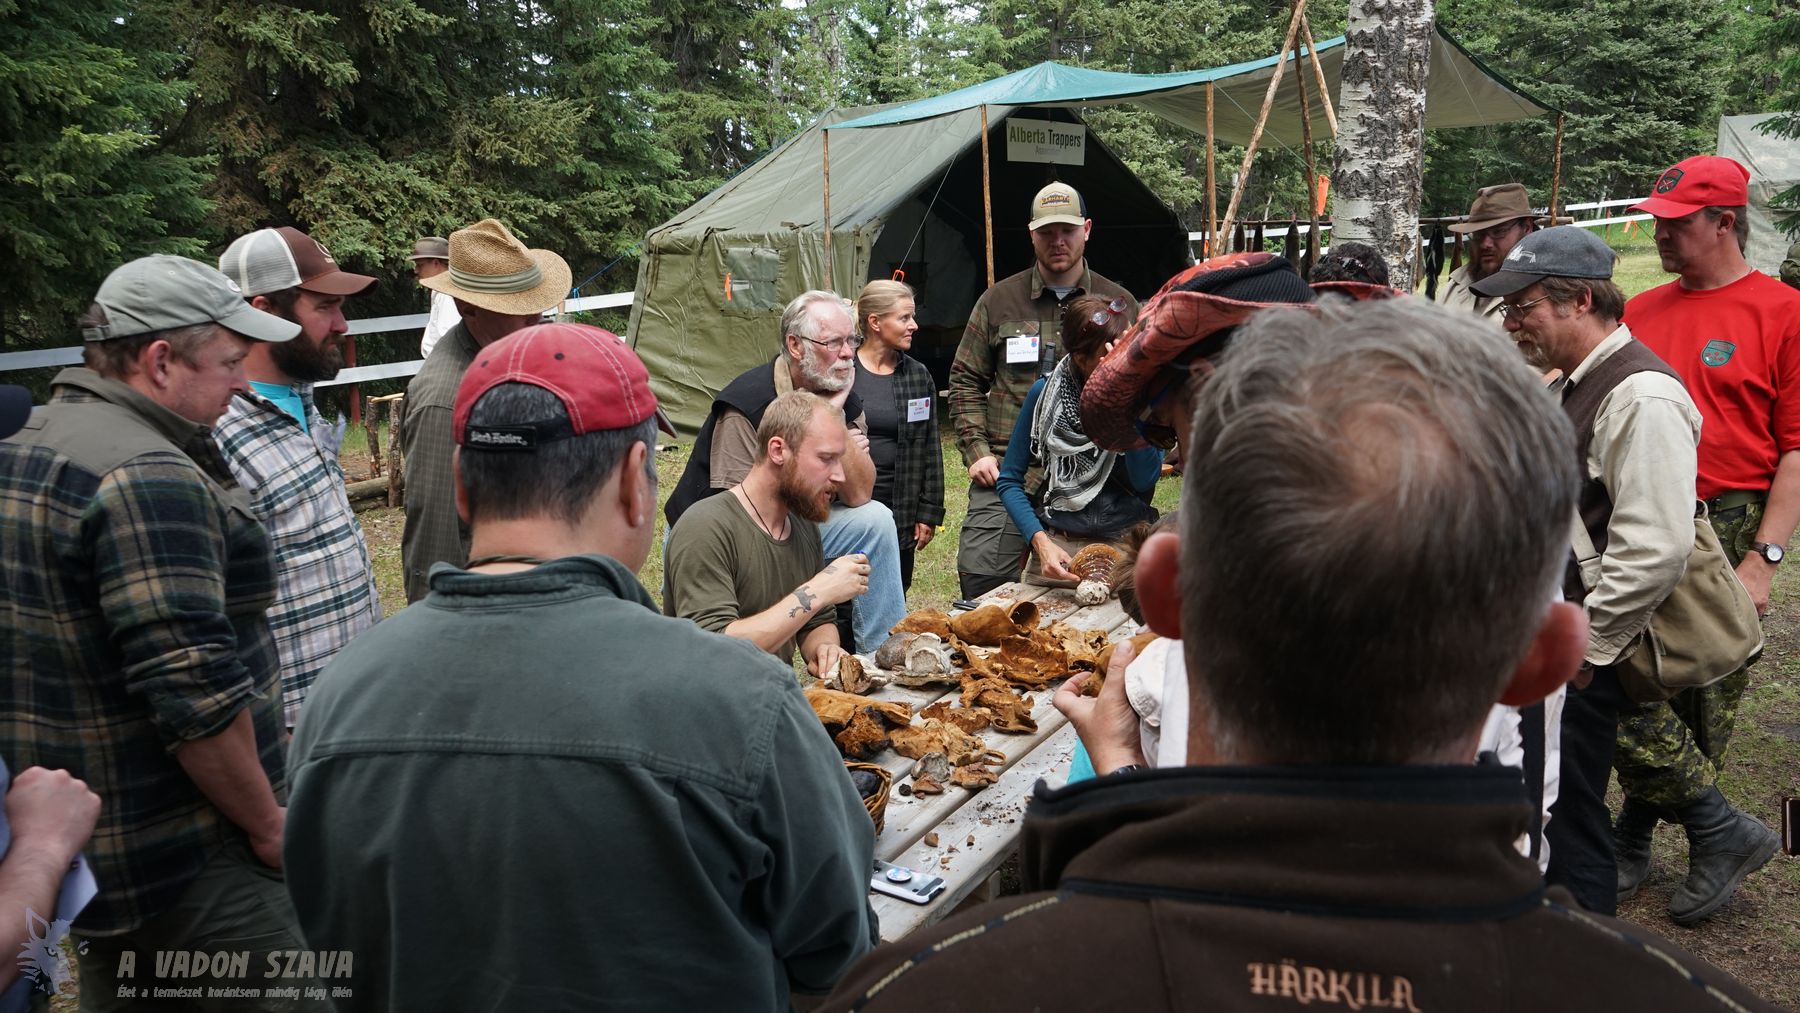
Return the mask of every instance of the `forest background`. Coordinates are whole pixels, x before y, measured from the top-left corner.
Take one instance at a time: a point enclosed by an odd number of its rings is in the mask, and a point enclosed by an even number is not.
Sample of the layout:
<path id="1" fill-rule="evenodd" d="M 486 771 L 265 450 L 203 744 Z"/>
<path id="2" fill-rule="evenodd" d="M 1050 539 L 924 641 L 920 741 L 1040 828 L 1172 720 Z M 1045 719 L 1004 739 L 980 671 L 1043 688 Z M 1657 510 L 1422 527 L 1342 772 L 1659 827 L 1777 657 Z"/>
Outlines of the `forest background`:
<path id="1" fill-rule="evenodd" d="M 1110 70 L 1152 72 L 1205 68 L 1273 55 L 1286 27 L 1288 2 L 1194 0 L 581 0 L 0 0 L 0 252 L 0 352 L 72 344 L 70 323 L 111 268 L 150 251 L 212 258 L 230 238 L 261 226 L 295 224 L 325 242 L 348 268 L 401 280 L 412 240 L 494 215 L 528 241 L 564 253 L 587 295 L 631 288 L 644 232 L 729 178 L 829 107 L 911 100 L 1051 60 Z M 1530 94 L 1566 110 L 1564 201 L 1641 196 L 1662 167 L 1713 147 L 1718 115 L 1800 109 L 1800 0 L 1447 0 L 1436 18 L 1473 53 Z M 1428 133 L 1423 215 L 1461 214 L 1479 185 L 1520 179 L 1544 202 L 1551 180 L 1553 117 L 1502 126 Z M 1129 106 L 1089 111 L 1093 131 L 1194 228 L 1202 217 L 1204 139 Z M 1306 217 L 1301 152 L 1278 145 L 1260 152 L 1243 200 L 1245 217 Z M 420 311 L 424 296 L 408 283 L 384 285 L 358 300 L 357 317 Z M 1313 0 L 1308 13 L 1318 39 L 1343 31 L 1345 0 Z M 365 340 L 363 362 L 395 358 L 373 343 Z M 1330 137 L 1321 130 L 1319 165 L 1331 165 Z M 1242 151 L 1223 148 L 1219 165 L 1236 166 Z"/>

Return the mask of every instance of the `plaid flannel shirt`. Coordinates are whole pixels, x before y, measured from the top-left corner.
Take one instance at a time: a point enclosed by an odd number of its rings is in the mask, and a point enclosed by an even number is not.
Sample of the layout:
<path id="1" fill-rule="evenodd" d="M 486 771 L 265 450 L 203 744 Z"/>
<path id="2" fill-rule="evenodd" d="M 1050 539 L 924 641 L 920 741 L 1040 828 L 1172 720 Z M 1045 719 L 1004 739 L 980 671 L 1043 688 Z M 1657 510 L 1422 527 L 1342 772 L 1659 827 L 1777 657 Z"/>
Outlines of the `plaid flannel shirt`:
<path id="1" fill-rule="evenodd" d="M 935 527 L 944 520 L 944 490 L 943 455 L 939 433 L 937 400 L 934 381 L 926 367 L 911 357 L 903 355 L 892 384 L 898 417 L 904 421 L 908 401 L 927 399 L 932 407 L 924 423 L 901 423 L 901 435 L 894 467 L 894 502 L 890 504 L 902 546 L 911 545 L 914 523 L 925 523 Z"/>
<path id="2" fill-rule="evenodd" d="M 1037 378 L 1047 374 L 1060 356 L 1060 330 L 1065 302 L 1044 285 L 1035 266 L 995 283 L 975 304 L 949 373 L 949 407 L 965 465 L 985 456 L 1003 458 L 1026 394 Z M 1067 298 L 1089 293 L 1104 297 L 1125 296 L 1128 320 L 1135 320 L 1139 308 L 1134 298 L 1119 285 L 1084 267 L 1082 278 Z M 1007 363 L 1008 338 L 1039 336 L 1039 358 L 1033 362 Z"/>
<path id="3" fill-rule="evenodd" d="M 460 322 L 441 339 L 407 389 L 401 440 L 404 461 L 405 519 L 402 542 L 402 566 L 408 603 L 419 601 L 428 593 L 428 576 L 431 566 L 440 560 L 461 567 L 468 559 L 469 535 L 457 512 L 453 471 L 454 435 L 453 419 L 455 396 L 463 375 L 479 348 L 464 323 Z"/>
<path id="4" fill-rule="evenodd" d="M 223 845 L 244 836 L 203 794 L 172 753 L 181 744 L 219 734 L 247 708 L 252 716 L 261 765 L 280 803 L 286 794 L 277 651 L 263 616 L 277 585 L 267 537 L 205 428 L 180 418 L 135 390 L 81 368 L 58 374 L 54 397 L 12 442 L 0 443 L 0 662 L 6 666 L 8 692 L 0 695 L 0 754 L 15 772 L 36 765 L 70 770 L 104 800 L 99 822 L 86 850 L 101 892 L 76 920 L 75 929 L 98 937 L 128 932 L 170 907 Z"/>
<path id="5" fill-rule="evenodd" d="M 280 655 L 286 723 L 294 727 L 308 688 L 339 649 L 382 617 L 370 554 L 363 533 L 350 504 L 338 456 L 342 427 L 325 422 L 315 405 L 310 384 L 298 389 L 311 432 L 270 401 L 253 392 L 236 396 L 216 427 L 215 436 L 233 475 L 249 494 L 254 511 L 272 538 L 280 586 L 267 616 Z"/>

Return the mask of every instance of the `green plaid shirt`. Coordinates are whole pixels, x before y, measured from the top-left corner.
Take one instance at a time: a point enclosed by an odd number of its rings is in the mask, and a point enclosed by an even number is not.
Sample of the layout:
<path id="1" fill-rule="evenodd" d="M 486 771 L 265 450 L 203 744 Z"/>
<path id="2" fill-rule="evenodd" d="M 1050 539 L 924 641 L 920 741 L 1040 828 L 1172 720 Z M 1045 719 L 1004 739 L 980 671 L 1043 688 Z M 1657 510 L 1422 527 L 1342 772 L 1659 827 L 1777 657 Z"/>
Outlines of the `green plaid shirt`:
<path id="1" fill-rule="evenodd" d="M 909 356 L 902 356 L 892 384 L 899 419 L 905 420 L 908 401 L 928 399 L 932 409 L 923 424 L 901 422 L 899 444 L 894 466 L 894 502 L 890 505 L 902 546 L 911 545 L 914 523 L 925 523 L 936 527 L 944 520 L 944 480 L 935 383 L 925 366 Z"/>
<path id="2" fill-rule="evenodd" d="M 1038 377 L 1045 375 L 1061 355 L 1059 338 L 1064 302 L 1044 285 L 1035 266 L 995 283 L 975 304 L 949 374 L 949 407 L 965 465 L 985 456 L 1003 458 L 1027 392 Z M 1119 285 L 1085 268 L 1081 280 L 1066 298 L 1089 294 L 1105 297 L 1125 296 L 1128 319 L 1135 320 L 1138 309 L 1135 299 Z M 1008 363 L 1007 339 L 1032 336 L 1040 337 L 1039 358 L 1032 362 Z"/>
<path id="3" fill-rule="evenodd" d="M 220 847 L 242 834 L 204 796 L 172 754 L 180 744 L 218 734 L 249 707 L 263 767 L 280 802 L 285 796 L 285 737 L 276 649 L 264 616 L 277 588 L 269 542 L 205 427 L 184 420 L 132 388 L 82 368 L 59 373 L 52 399 L 11 443 L 0 443 L 0 659 L 8 672 L 8 692 L 0 696 L 0 755 L 15 772 L 34 765 L 70 770 L 102 798 L 103 809 L 87 850 L 101 892 L 76 921 L 77 930 L 100 937 L 129 931 L 171 906 Z"/>
<path id="4" fill-rule="evenodd" d="M 469 558 L 469 534 L 456 509 L 453 469 L 455 396 L 463 375 L 479 348 L 464 323 L 460 323 L 442 337 L 406 390 L 401 441 L 404 464 L 404 522 L 401 557 L 407 602 L 422 600 L 428 592 L 428 574 L 433 564 L 442 560 L 460 568 Z"/>

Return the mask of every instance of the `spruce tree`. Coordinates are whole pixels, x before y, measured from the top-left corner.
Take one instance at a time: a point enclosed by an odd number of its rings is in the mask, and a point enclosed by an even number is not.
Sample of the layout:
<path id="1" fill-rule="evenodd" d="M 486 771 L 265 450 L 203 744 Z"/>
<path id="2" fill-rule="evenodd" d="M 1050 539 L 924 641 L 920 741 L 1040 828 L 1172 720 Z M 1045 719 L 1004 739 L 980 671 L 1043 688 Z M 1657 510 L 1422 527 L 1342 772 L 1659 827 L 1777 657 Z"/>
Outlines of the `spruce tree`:
<path id="1" fill-rule="evenodd" d="M 159 136 L 165 121 L 181 114 L 185 85 L 161 80 L 176 60 L 126 4 L 91 0 L 22 3 L 0 0 L 0 36 L 6 40 L 0 59 L 0 160 L 8 183 L 0 189 L 0 235 L 8 266 L 0 275 L 0 350 L 72 344 L 73 323 L 107 273 L 124 261 L 153 252 L 199 254 L 202 244 L 195 234 L 209 206 L 203 196 L 206 160 L 172 153 Z"/>

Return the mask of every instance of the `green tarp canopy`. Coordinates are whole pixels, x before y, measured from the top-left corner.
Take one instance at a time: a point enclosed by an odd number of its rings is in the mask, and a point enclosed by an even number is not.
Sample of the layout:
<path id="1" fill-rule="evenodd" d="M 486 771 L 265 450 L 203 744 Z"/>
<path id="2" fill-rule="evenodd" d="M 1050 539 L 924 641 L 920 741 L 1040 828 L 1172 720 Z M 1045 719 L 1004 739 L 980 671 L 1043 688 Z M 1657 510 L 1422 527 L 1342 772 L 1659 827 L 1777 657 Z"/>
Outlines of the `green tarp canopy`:
<path id="1" fill-rule="evenodd" d="M 1207 134 L 1205 92 L 1210 83 L 1215 93 L 1213 138 L 1218 144 L 1247 144 L 1279 58 L 1272 57 L 1208 70 L 1157 74 L 1118 73 L 1046 62 L 1018 72 L 938 96 L 896 106 L 841 123 L 834 130 L 914 122 L 986 105 L 1078 108 L 1133 103 L 1202 136 Z M 1437 27 L 1428 71 L 1426 128 L 1432 129 L 1480 126 L 1526 118 L 1552 111 L 1488 69 Z M 1308 59 L 1296 65 L 1291 56 L 1263 133 L 1263 143 L 1303 144 L 1297 72 L 1304 73 L 1313 115 L 1312 133 L 1317 139 L 1327 132 L 1317 96 L 1317 78 Z M 1319 42 L 1317 56 L 1332 99 L 1335 103 L 1345 50 L 1342 36 Z"/>
<path id="2" fill-rule="evenodd" d="M 981 135 L 982 107 L 988 115 L 995 271 L 1002 278 L 1029 267 L 1031 255 L 1026 223 L 1029 199 L 1044 183 L 1061 179 L 1082 192 L 1095 225 L 1088 249 L 1090 266 L 1145 297 L 1192 260 L 1185 228 L 1171 209 L 1089 132 L 1083 165 L 1009 161 L 1005 121 L 1015 116 L 1080 124 L 1077 108 L 1133 102 L 1205 136 L 1205 84 L 1215 88 L 1215 140 L 1228 144 L 1247 141 L 1276 60 L 1272 58 L 1218 69 L 1169 74 L 1119 74 L 1048 63 L 930 99 L 883 107 L 833 110 L 683 212 L 648 233 L 641 258 L 628 337 L 650 370 L 656 393 L 678 426 L 691 433 L 704 421 L 716 392 L 743 370 L 772 358 L 779 347 L 779 313 L 787 301 L 806 289 L 827 287 L 824 199 L 828 132 L 832 288 L 852 298 L 867 280 L 903 273 L 919 294 L 914 352 L 942 381 L 972 304 L 986 286 Z M 1436 128 L 1499 123 L 1550 111 L 1485 69 L 1441 31 L 1434 35 L 1426 125 Z M 1296 70 L 1316 92 L 1310 62 L 1286 69 L 1263 144 L 1301 144 Z M 1319 43 L 1319 60 L 1334 98 L 1344 50 L 1341 37 Z M 1314 135 L 1328 136 L 1321 108 L 1313 102 Z"/>

